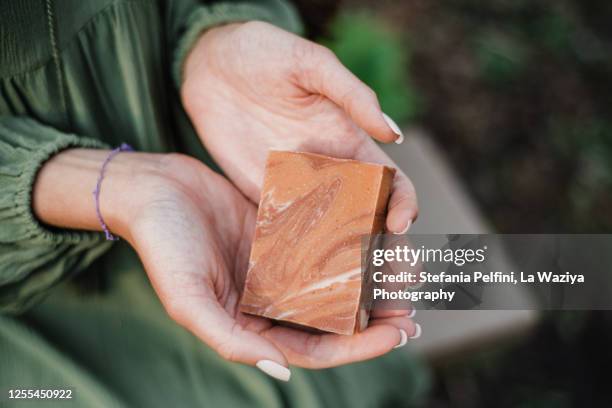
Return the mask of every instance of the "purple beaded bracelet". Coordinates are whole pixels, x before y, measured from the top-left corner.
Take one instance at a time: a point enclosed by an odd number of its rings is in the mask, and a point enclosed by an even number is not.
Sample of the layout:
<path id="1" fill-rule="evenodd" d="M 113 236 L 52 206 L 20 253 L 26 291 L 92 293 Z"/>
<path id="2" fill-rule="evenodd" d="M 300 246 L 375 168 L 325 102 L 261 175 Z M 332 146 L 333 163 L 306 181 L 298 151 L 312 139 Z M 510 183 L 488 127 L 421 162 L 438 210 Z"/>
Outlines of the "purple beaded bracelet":
<path id="1" fill-rule="evenodd" d="M 134 150 L 131 146 L 123 142 L 119 147 L 113 149 L 103 163 L 101 167 L 100 173 L 98 178 L 95 190 L 93 192 L 95 202 L 95 206 L 97 217 L 106 236 L 106 240 L 114 241 L 119 239 L 111 233 L 102 216 L 100 209 L 99 199 L 101 188 L 102 183 L 107 165 L 117 154 L 121 152 L 132 151 Z"/>

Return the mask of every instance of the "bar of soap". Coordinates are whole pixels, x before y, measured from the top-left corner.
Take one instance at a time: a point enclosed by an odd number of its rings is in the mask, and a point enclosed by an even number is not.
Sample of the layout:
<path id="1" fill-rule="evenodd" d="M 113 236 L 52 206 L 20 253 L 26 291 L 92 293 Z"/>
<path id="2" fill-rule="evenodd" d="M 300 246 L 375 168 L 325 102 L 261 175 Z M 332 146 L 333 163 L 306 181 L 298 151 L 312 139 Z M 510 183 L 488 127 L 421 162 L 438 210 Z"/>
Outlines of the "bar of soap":
<path id="1" fill-rule="evenodd" d="M 268 157 L 248 270 L 240 307 L 243 312 L 333 333 L 352 334 L 366 329 L 369 316 L 367 306 L 371 301 L 371 276 L 364 276 L 361 267 L 362 236 L 382 232 L 388 200 L 395 170 L 386 166 L 307 153 L 272 151 Z"/>

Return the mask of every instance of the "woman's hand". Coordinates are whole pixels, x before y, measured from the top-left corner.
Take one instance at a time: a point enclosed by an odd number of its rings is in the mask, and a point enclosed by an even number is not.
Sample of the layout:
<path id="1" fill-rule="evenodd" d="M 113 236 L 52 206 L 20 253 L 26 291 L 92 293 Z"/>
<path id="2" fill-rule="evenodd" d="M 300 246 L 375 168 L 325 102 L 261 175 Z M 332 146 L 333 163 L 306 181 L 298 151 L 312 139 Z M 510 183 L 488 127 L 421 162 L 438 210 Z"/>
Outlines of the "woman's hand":
<path id="1" fill-rule="evenodd" d="M 278 326 L 268 319 L 247 315 L 237 309 L 246 274 L 257 208 L 236 190 L 226 179 L 212 171 L 198 161 L 184 156 L 172 155 L 163 159 L 167 186 L 156 191 L 153 199 L 142 207 L 129 223 L 129 238 L 136 249 L 159 296 L 171 317 L 191 331 L 227 359 L 252 365 L 268 360 L 285 367 L 289 364 L 313 368 L 328 367 L 375 357 L 389 351 L 402 340 L 400 329 L 411 335 L 416 328 L 408 318 L 390 317 L 372 320 L 370 329 L 351 337 L 326 334 L 310 334 L 300 330 Z M 289 372 L 277 366 L 270 374 L 286 379 Z"/>
<path id="2" fill-rule="evenodd" d="M 395 316 L 374 319 L 367 330 L 354 336 L 341 336 L 329 334 L 310 334 L 299 330 L 278 326 L 268 319 L 242 314 L 237 307 L 246 272 L 257 208 L 224 178 L 194 159 L 178 154 L 164 155 L 137 153 L 120 153 L 109 163 L 102 186 L 100 201 L 102 214 L 111 231 L 123 237 L 135 248 L 160 299 L 170 316 L 201 339 L 226 359 L 260 367 L 264 371 L 280 379 L 288 379 L 289 371 L 285 368 L 290 364 L 314 368 L 328 367 L 374 357 L 387 352 L 416 330 L 408 318 Z M 73 149 L 61 153 L 45 164 L 39 173 L 34 190 L 33 203 L 36 216 L 45 223 L 61 227 L 99 230 L 91 192 L 108 151 Z"/>
<path id="3" fill-rule="evenodd" d="M 383 142 L 398 141 L 401 135 L 397 126 L 383 115 L 374 92 L 348 71 L 328 49 L 263 22 L 249 22 L 218 27 L 206 32 L 199 40 L 187 59 L 184 68 L 184 82 L 181 89 L 183 103 L 203 143 L 228 176 L 245 195 L 254 202 L 258 202 L 266 157 L 269 149 L 305 151 L 386 164 L 393 166 L 392 162 L 367 135 Z M 387 229 L 393 232 L 405 232 L 417 215 L 416 194 L 407 176 L 398 170 L 395 180 L 386 223 Z"/>

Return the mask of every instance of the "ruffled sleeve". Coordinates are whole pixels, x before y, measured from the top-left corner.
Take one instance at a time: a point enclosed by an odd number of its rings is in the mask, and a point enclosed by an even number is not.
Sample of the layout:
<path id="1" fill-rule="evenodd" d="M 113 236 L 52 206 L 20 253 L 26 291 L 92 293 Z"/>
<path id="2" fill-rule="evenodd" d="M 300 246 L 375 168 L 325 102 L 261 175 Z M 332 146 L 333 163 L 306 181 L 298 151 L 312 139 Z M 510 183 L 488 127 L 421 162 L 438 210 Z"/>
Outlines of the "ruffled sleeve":
<path id="1" fill-rule="evenodd" d="M 0 118 L 0 312 L 17 312 L 32 304 L 50 288 L 66 278 L 84 269 L 109 248 L 111 243 L 105 242 L 102 234 L 92 232 L 54 229 L 41 224 L 34 216 L 31 205 L 33 185 L 38 171 L 45 162 L 56 153 L 69 148 L 109 148 L 105 144 L 97 140 L 64 133 L 27 118 L 4 116 Z"/>

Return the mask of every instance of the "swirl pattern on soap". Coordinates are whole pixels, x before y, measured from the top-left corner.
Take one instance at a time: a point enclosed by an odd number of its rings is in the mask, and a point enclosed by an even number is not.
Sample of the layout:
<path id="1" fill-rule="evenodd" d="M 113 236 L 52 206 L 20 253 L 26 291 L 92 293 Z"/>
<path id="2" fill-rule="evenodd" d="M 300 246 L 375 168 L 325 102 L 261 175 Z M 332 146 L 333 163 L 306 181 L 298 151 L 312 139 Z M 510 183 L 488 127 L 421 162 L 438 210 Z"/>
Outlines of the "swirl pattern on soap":
<path id="1" fill-rule="evenodd" d="M 268 169 L 273 168 L 279 177 L 267 179 L 258 213 L 253 249 L 241 305 L 243 311 L 334 332 L 349 334 L 354 331 L 362 286 L 361 255 L 361 242 L 363 235 L 371 233 L 376 209 L 376 201 L 373 195 L 377 187 L 375 173 L 356 174 L 355 170 L 361 170 L 351 161 L 318 160 L 307 156 L 291 168 L 283 161 L 269 162 Z M 287 183 L 283 176 L 285 169 L 296 171 L 295 184 Z"/>

